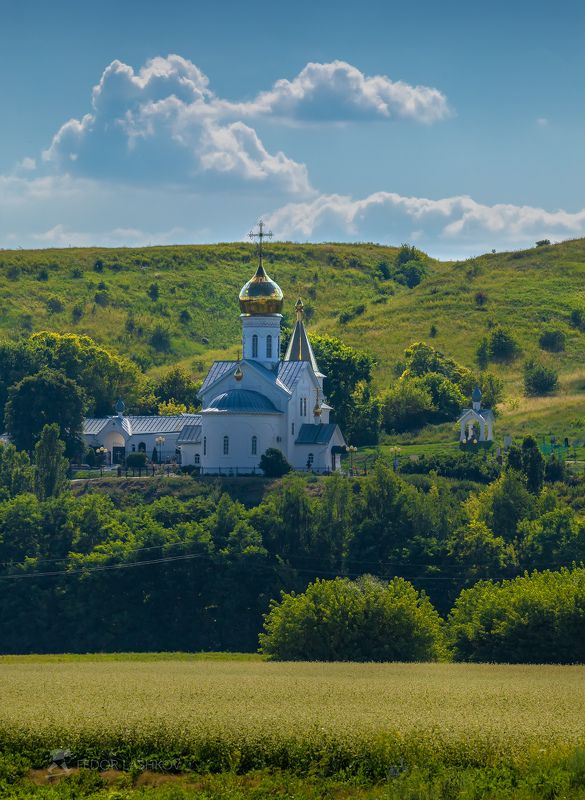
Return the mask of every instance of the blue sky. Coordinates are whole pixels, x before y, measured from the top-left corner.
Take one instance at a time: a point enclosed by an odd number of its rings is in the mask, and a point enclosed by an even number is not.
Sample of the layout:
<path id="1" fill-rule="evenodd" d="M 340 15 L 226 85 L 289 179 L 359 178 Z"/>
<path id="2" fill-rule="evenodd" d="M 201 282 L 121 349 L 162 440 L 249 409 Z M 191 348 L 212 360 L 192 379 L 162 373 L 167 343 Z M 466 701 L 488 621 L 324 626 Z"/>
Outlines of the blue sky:
<path id="1" fill-rule="evenodd" d="M 241 238 L 260 215 L 268 221 L 277 236 L 287 239 L 412 242 L 436 256 L 460 258 L 487 250 L 528 246 L 539 238 L 562 239 L 585 235 L 585 51 L 582 46 L 585 6 L 578 2 L 420 2 L 257 2 L 113 2 L 0 2 L 3 37 L 0 52 L 0 247 L 224 241 Z"/>

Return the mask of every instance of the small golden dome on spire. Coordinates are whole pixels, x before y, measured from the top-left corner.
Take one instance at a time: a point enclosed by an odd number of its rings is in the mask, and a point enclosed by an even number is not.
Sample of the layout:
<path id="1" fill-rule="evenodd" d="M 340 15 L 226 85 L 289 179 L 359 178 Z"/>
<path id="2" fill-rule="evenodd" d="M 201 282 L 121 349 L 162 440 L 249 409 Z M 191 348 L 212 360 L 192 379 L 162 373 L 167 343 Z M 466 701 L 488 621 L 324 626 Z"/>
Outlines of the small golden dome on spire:
<path id="1" fill-rule="evenodd" d="M 278 284 L 269 277 L 263 268 L 263 239 L 272 237 L 272 231 L 264 231 L 264 223 L 261 219 L 258 224 L 258 232 L 252 231 L 249 235 L 252 240 L 258 239 L 258 268 L 253 278 L 244 285 L 239 295 L 239 301 L 241 312 L 247 315 L 264 315 L 281 313 L 283 306 L 283 294 Z"/>
<path id="2" fill-rule="evenodd" d="M 321 403 L 320 400 L 319 395 L 319 391 L 317 388 L 316 397 L 316 402 L 313 411 L 314 416 L 316 417 L 320 417 L 322 413 Z"/>
<path id="3" fill-rule="evenodd" d="M 278 284 L 268 276 L 260 262 L 257 271 L 251 280 L 246 283 L 240 292 L 239 297 L 240 308 L 242 313 L 251 315 L 276 314 L 282 312 L 283 304 L 283 294 Z"/>
<path id="4" fill-rule="evenodd" d="M 241 369 L 239 363 L 234 373 L 234 377 L 237 382 L 241 381 L 243 377 L 243 372 Z"/>
<path id="5" fill-rule="evenodd" d="M 295 305 L 295 310 L 297 315 L 297 319 L 298 321 L 302 320 L 303 314 L 304 305 L 302 300 L 299 296 Z"/>

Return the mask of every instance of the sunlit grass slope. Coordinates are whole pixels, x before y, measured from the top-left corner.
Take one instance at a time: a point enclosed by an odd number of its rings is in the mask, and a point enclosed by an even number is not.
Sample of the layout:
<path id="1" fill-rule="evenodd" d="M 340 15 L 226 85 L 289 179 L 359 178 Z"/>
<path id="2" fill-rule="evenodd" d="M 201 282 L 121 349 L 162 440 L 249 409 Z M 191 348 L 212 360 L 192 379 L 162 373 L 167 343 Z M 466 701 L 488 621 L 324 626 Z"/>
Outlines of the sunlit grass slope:
<path id="1" fill-rule="evenodd" d="M 492 325 L 500 323 L 512 329 L 524 352 L 513 364 L 492 366 L 506 381 L 508 401 L 503 407 L 507 428 L 515 432 L 533 428 L 576 437 L 585 423 L 585 334 L 569 324 L 571 309 L 585 308 L 585 239 L 510 253 L 487 254 L 464 262 L 448 263 L 428 260 L 428 276 L 413 290 L 381 279 L 377 266 L 382 260 L 392 264 L 397 249 L 368 244 L 296 245 L 276 242 L 270 245 L 267 268 L 284 289 L 286 318 L 290 323 L 296 298 L 301 295 L 308 308 L 310 329 L 340 336 L 346 342 L 370 352 L 377 360 L 375 379 L 381 389 L 393 379 L 393 371 L 405 348 L 414 341 L 425 340 L 472 368 L 476 346 Z M 223 245 L 156 247 L 137 249 L 76 249 L 21 251 L 0 251 L 0 289 L 3 299 L 0 311 L 0 336 L 14 338 L 41 329 L 84 332 L 119 352 L 135 357 L 147 372 L 178 362 L 201 376 L 212 359 L 237 354 L 240 332 L 236 294 L 255 269 L 254 249 L 245 243 Z M 558 367 L 562 381 L 556 396 L 543 400 L 522 400 L 521 369 L 523 358 L 534 354 Z M 538 336 L 545 325 L 555 325 L 567 334 L 566 352 L 553 355 L 539 351 Z M 152 333 L 163 330 L 163 347 L 153 347 Z M 488 299 L 479 309 L 474 298 L 481 291 Z M 342 312 L 349 312 L 350 320 L 342 322 Z"/>

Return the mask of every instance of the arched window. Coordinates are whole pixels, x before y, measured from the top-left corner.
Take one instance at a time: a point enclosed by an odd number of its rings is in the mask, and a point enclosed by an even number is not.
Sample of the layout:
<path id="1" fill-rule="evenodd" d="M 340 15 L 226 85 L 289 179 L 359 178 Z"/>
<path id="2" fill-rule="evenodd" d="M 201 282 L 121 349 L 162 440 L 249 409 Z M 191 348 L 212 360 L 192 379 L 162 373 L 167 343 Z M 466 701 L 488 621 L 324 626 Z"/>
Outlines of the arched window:
<path id="1" fill-rule="evenodd" d="M 258 337 L 255 333 L 252 337 L 252 358 L 257 358 L 258 356 Z"/>
<path id="2" fill-rule="evenodd" d="M 146 452 L 146 446 L 145 442 L 139 442 L 138 447 L 138 452 Z"/>
<path id="3" fill-rule="evenodd" d="M 271 360 L 272 356 L 272 337 L 269 333 L 266 338 L 266 358 Z"/>
<path id="4" fill-rule="evenodd" d="M 308 454 L 307 465 L 307 470 L 311 470 L 313 465 L 314 460 L 314 456 L 313 452 Z"/>
<path id="5" fill-rule="evenodd" d="M 300 416 L 303 416 L 303 398 L 300 398 Z"/>
<path id="6" fill-rule="evenodd" d="M 295 425 L 294 420 L 291 424 L 291 435 L 293 435 L 294 437 L 295 431 Z"/>
<path id="7" fill-rule="evenodd" d="M 200 465 L 200 454 L 196 453 L 194 457 L 194 461 L 195 465 Z"/>
<path id="8" fill-rule="evenodd" d="M 207 440 L 206 435 L 203 439 L 203 455 L 206 456 L 207 454 Z"/>
<path id="9" fill-rule="evenodd" d="M 257 437 L 258 436 L 254 435 L 251 440 L 251 454 L 253 455 L 257 455 Z"/>
<path id="10" fill-rule="evenodd" d="M 305 398 L 303 398 L 303 416 L 306 416 L 307 414 L 307 399 Z"/>
<path id="11" fill-rule="evenodd" d="M 225 455 L 229 455 L 229 438 L 226 434 L 223 438 L 223 454 Z"/>

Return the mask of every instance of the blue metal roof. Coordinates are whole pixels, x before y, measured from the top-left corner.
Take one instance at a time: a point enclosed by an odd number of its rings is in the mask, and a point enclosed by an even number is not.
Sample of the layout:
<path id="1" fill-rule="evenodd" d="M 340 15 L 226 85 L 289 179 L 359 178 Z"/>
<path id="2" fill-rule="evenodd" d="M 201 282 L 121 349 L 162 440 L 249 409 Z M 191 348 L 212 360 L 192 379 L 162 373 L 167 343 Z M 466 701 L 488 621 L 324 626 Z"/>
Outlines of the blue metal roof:
<path id="1" fill-rule="evenodd" d="M 295 444 L 305 445 L 318 444 L 327 444 L 331 439 L 335 431 L 338 426 L 334 423 L 322 424 L 314 424 L 304 423 L 300 429 Z"/>
<path id="2" fill-rule="evenodd" d="M 86 418 L 83 423 L 83 435 L 97 435 L 110 421 L 115 426 L 119 426 L 129 435 L 156 434 L 180 432 L 187 425 L 200 424 L 201 415 L 189 414 L 183 414 L 172 416 L 120 416 L 100 418 Z"/>
<path id="3" fill-rule="evenodd" d="M 211 401 L 205 411 L 219 412 L 252 413 L 282 413 L 274 405 L 270 399 L 256 391 L 239 389 L 227 391 L 219 395 Z"/>
<path id="4" fill-rule="evenodd" d="M 237 361 L 215 361 L 210 368 L 200 389 L 199 393 L 205 392 L 207 388 L 214 383 L 226 373 L 235 369 L 239 362 Z"/>
<path id="5" fill-rule="evenodd" d="M 198 424 L 191 424 L 184 427 L 177 440 L 178 445 L 190 443 L 191 444 L 198 444 L 201 440 L 201 435 L 202 427 L 200 423 Z"/>

